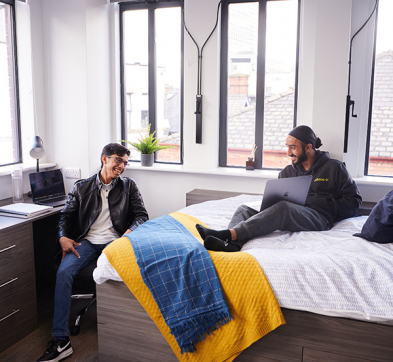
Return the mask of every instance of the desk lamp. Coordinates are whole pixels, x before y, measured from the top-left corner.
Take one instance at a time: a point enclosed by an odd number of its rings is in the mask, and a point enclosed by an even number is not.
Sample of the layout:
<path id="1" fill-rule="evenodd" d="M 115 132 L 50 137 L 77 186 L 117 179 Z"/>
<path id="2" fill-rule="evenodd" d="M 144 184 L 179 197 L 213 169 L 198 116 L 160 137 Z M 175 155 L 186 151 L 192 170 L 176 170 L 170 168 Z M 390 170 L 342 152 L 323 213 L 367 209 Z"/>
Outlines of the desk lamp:
<path id="1" fill-rule="evenodd" d="M 37 172 L 39 172 L 39 159 L 45 156 L 45 150 L 44 148 L 42 139 L 38 136 L 34 136 L 34 139 L 32 147 L 29 154 L 32 158 L 37 159 Z"/>

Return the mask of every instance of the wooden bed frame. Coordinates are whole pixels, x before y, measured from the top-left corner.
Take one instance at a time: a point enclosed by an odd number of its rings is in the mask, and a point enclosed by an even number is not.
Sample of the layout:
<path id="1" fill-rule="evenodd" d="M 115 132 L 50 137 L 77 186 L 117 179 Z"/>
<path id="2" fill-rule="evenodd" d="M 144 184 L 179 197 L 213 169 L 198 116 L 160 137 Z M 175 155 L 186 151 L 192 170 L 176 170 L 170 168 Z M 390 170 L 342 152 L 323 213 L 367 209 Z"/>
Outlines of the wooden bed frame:
<path id="1" fill-rule="evenodd" d="M 256 342 L 239 355 L 234 361 L 241 362 L 275 361 L 292 362 L 317 362 L 327 361 L 342 362 L 393 361 L 393 326 L 364 322 L 343 318 L 329 317 L 301 311 L 282 309 L 287 323 Z M 97 309 L 99 362 L 141 361 L 146 362 L 173 362 L 178 360 L 157 327 L 123 282 L 108 281 L 97 286 Z M 186 205 L 238 195 L 241 193 L 203 190 L 194 190 L 186 194 Z M 368 214 L 373 204 L 362 204 L 360 214 Z"/>

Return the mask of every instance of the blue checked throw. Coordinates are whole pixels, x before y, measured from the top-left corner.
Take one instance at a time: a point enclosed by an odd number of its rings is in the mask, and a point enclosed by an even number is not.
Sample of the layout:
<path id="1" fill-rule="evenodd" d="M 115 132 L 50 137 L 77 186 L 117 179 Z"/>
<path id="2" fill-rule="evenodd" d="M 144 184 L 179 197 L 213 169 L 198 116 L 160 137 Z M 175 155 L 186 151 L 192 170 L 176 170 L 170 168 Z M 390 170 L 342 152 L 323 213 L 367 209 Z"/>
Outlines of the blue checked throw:
<path id="1" fill-rule="evenodd" d="M 214 266 L 209 254 L 202 244 L 179 222 L 170 216 L 166 215 L 145 223 L 132 232 L 126 235 L 131 242 L 143 280 L 153 296 L 167 325 L 170 329 L 178 344 L 182 353 L 195 351 L 195 344 L 204 340 L 206 336 L 230 321 L 232 317 L 227 304 Z"/>

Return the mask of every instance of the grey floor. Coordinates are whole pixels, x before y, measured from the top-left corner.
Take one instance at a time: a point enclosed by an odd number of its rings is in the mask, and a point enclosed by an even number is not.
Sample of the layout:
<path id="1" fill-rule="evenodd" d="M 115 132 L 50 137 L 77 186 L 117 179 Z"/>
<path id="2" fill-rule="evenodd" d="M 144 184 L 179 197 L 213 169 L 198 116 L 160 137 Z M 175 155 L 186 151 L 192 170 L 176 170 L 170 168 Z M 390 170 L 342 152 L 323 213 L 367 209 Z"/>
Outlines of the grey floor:
<path id="1" fill-rule="evenodd" d="M 51 339 L 51 333 L 53 313 L 53 292 L 50 290 L 38 294 L 38 329 L 0 354 L 0 362 L 34 362 L 45 352 L 48 341 Z M 98 362 L 98 356 L 97 327 L 96 308 L 94 304 L 85 314 L 82 319 L 80 335 L 72 337 L 70 337 L 74 353 L 63 361 L 70 362 Z M 81 300 L 76 300 L 72 302 L 72 308 L 71 315 L 74 316 L 87 301 Z"/>

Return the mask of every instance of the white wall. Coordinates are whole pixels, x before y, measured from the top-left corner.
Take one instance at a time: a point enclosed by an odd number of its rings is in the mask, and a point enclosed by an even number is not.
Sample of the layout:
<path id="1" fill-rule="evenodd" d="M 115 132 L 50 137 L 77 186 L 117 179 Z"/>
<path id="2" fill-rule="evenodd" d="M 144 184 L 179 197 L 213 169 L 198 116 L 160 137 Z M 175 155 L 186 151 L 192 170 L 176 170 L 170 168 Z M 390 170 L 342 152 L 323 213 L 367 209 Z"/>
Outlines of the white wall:
<path id="1" fill-rule="evenodd" d="M 262 194 L 267 180 L 266 178 L 258 177 L 231 176 L 227 175 L 218 176 L 210 174 L 189 172 L 174 172 L 156 171 L 140 169 L 131 169 L 126 171 L 126 174 L 135 180 L 142 194 L 150 218 L 154 218 L 178 210 L 186 206 L 186 193 L 195 189 L 201 189 L 244 192 Z M 270 178 L 277 178 L 277 173 L 271 173 Z"/>
<path id="2" fill-rule="evenodd" d="M 64 168 L 69 167 L 80 168 L 82 178 L 88 177 L 97 171 L 100 166 L 100 156 L 103 145 L 117 140 L 112 134 L 111 101 L 109 25 L 108 5 L 106 0 L 43 0 L 43 23 L 45 44 L 46 64 L 47 124 L 47 135 L 50 146 L 50 161 L 54 161 Z M 66 180 L 66 188 L 71 187 L 74 180 Z"/>
<path id="3" fill-rule="evenodd" d="M 119 87 L 118 20 L 117 5 L 109 4 L 109 0 L 32 0 L 34 59 L 39 59 L 36 71 L 40 82 L 37 92 L 40 104 L 40 113 L 44 116 L 48 162 L 55 162 L 62 167 L 76 167 L 82 169 L 82 177 L 88 177 L 100 168 L 100 151 L 105 144 L 118 141 L 120 116 Z M 203 141 L 201 145 L 195 143 L 195 106 L 197 67 L 197 55 L 195 45 L 185 32 L 184 73 L 185 86 L 184 95 L 184 167 L 192 172 L 153 171 L 149 169 L 131 168 L 125 174 L 134 178 L 140 187 L 151 218 L 185 207 L 185 193 L 195 188 L 253 192 L 258 193 L 263 191 L 266 180 L 277 174 L 255 171 L 252 177 L 240 177 L 230 172 L 206 172 L 201 169 L 217 170 L 218 160 L 218 147 L 220 32 L 219 26 L 205 47 L 203 55 Z M 298 123 L 311 125 L 320 136 L 324 144 L 323 149 L 330 151 L 333 157 L 342 159 L 349 44 L 350 35 L 369 11 L 371 0 L 335 0 L 329 1 L 303 0 L 299 79 Z M 185 0 L 185 18 L 188 28 L 201 47 L 215 24 L 218 0 Z M 374 187 L 360 185 L 365 201 L 377 201 L 381 192 L 388 189 L 389 185 Z M 9 184 L 9 177 L 0 177 L 0 186 Z M 67 188 L 71 187 L 73 180 L 66 180 Z M 12 195 L 7 192 L 0 194 L 0 198 Z M 346 160 L 349 168 L 354 161 Z M 362 100 L 367 98 L 363 93 Z"/>
<path id="4" fill-rule="evenodd" d="M 299 80 L 300 85 L 298 103 L 299 109 L 297 123 L 310 125 L 323 142 L 322 150 L 328 150 L 333 158 L 342 160 L 342 156 L 344 133 L 345 107 L 347 78 L 347 63 L 351 24 L 351 0 L 340 0 L 324 1 L 306 0 L 302 2 L 303 27 L 301 33 Z"/>

